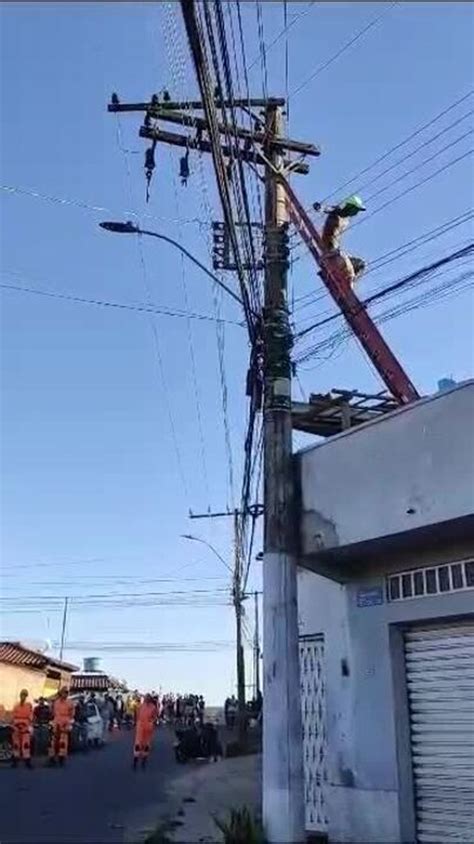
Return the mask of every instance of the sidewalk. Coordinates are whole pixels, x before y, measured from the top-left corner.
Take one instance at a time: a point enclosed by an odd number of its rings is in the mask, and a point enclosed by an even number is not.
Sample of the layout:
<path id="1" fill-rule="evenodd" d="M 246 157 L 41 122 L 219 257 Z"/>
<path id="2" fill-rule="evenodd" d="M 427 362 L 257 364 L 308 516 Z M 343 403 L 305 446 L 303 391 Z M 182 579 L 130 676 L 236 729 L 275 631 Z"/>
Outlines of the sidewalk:
<path id="1" fill-rule="evenodd" d="M 260 813 L 261 799 L 261 755 L 251 755 L 227 759 L 216 762 L 188 763 L 186 772 L 171 784 L 168 795 L 166 816 L 157 819 L 157 827 L 161 825 L 167 840 L 180 844 L 221 844 L 223 839 L 213 820 L 213 815 L 223 819 L 228 817 L 230 809 L 246 806 L 253 812 Z M 157 835 L 156 842 L 160 840 Z"/>

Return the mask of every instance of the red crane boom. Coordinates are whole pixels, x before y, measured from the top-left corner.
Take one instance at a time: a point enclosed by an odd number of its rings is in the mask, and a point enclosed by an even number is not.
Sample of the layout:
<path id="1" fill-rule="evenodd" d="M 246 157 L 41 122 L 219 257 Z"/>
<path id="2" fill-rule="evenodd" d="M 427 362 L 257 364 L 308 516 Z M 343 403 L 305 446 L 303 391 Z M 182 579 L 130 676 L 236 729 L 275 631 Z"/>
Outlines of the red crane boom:
<path id="1" fill-rule="evenodd" d="M 329 293 L 340 309 L 350 327 L 369 357 L 391 394 L 403 405 L 416 400 L 420 397 L 418 392 L 401 365 L 383 338 L 377 327 L 369 315 L 365 306 L 359 299 L 344 277 L 335 269 L 329 268 L 321 261 L 322 253 L 321 238 L 311 219 L 286 179 L 279 175 L 287 196 L 289 216 L 322 271 L 321 276 Z"/>

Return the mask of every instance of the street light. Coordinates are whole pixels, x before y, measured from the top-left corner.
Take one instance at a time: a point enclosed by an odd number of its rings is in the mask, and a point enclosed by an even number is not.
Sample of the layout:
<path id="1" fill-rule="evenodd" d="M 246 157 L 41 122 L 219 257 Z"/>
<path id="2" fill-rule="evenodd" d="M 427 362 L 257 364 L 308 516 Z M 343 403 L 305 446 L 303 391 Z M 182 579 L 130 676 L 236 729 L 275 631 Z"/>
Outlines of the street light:
<path id="1" fill-rule="evenodd" d="M 199 542 L 203 544 L 209 548 L 222 563 L 230 572 L 234 576 L 234 571 L 228 564 L 220 554 L 214 547 L 214 546 L 205 540 L 199 537 L 189 534 L 182 534 L 181 537 L 187 540 Z"/>
<path id="2" fill-rule="evenodd" d="M 245 743 L 246 727 L 245 673 L 245 666 L 242 631 L 243 603 L 245 596 L 242 589 L 238 561 L 234 569 L 232 569 L 212 544 L 201 538 L 190 534 L 182 534 L 182 538 L 192 541 L 200 542 L 210 549 L 231 573 L 233 578 L 232 587 L 232 596 L 235 613 L 236 629 L 236 656 L 237 678 L 238 702 L 238 716 L 239 738 L 242 743 Z"/>
<path id="3" fill-rule="evenodd" d="M 133 234 L 149 236 L 162 240 L 174 246 L 205 273 L 219 286 L 227 292 L 239 305 L 243 306 L 243 302 L 241 298 L 184 247 L 177 241 L 163 234 L 156 232 L 142 229 L 131 221 L 124 222 L 116 221 L 104 221 L 99 223 L 99 227 L 109 232 L 121 234 Z"/>

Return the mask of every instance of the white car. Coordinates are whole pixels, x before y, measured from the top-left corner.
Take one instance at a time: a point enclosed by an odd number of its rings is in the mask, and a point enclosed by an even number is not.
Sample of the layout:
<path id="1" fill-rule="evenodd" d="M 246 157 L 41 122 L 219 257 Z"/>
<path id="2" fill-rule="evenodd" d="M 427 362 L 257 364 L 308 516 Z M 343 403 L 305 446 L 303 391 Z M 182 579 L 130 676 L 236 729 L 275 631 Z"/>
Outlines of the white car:
<path id="1" fill-rule="evenodd" d="M 100 746 L 104 743 L 104 723 L 100 714 L 97 704 L 91 702 L 86 703 L 87 711 L 87 737 L 89 745 Z"/>

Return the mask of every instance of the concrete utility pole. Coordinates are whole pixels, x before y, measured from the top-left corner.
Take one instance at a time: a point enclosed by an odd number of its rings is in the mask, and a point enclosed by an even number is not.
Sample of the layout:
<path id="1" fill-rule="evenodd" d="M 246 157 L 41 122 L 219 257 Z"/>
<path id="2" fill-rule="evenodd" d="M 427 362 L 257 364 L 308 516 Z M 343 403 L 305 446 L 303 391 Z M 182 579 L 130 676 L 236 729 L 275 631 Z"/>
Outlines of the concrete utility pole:
<path id="1" fill-rule="evenodd" d="M 60 661 L 63 657 L 64 647 L 65 643 L 66 629 L 68 610 L 69 598 L 65 596 L 64 605 L 62 623 L 61 637 L 60 644 L 59 657 Z"/>
<path id="2" fill-rule="evenodd" d="M 217 119 L 217 110 L 223 103 L 214 97 L 205 49 L 205 39 L 197 20 L 194 0 L 180 1 L 202 98 L 202 102 L 184 103 L 161 102 L 155 95 L 149 103 L 121 103 L 115 94 L 108 108 L 113 113 L 144 111 L 146 116 L 139 135 L 150 140 L 211 153 L 227 229 L 252 342 L 256 340 L 256 320 L 248 301 L 247 283 L 235 225 L 226 162 L 234 158 L 265 168 L 266 197 L 265 202 L 265 311 L 263 315 L 263 329 L 265 349 L 264 380 L 264 513 L 265 517 L 263 570 L 264 598 L 263 695 L 264 699 L 263 772 L 264 822 L 267 841 L 298 844 L 305 839 L 301 708 L 299 682 L 296 563 L 294 549 L 294 531 L 292 464 L 291 368 L 290 353 L 292 343 L 287 304 L 287 177 L 289 173 L 308 173 L 308 165 L 298 160 L 292 162 L 285 157 L 288 150 L 318 157 L 319 148 L 282 137 L 282 99 L 234 101 L 233 106 L 245 109 L 265 107 L 265 131 L 232 127 L 231 134 L 241 146 L 225 144 L 220 136 L 227 133 L 226 125 Z M 156 125 L 157 121 L 177 121 L 176 110 L 184 113 L 199 110 L 204 112 L 204 117 L 187 116 L 181 125 L 195 128 L 195 134 L 180 135 L 164 131 Z M 236 609 L 237 639 L 242 637 L 242 576 L 240 568 L 240 577 L 234 578 L 234 605 Z M 237 677 L 244 677 L 242 649 L 237 647 Z M 245 682 L 238 678 L 239 696 L 239 713 L 245 700 Z M 257 149 L 248 149 L 246 145 L 250 140 Z M 260 117 L 253 114 L 256 124 L 261 125 Z M 283 166 L 284 179 L 276 171 Z M 210 138 L 201 137 L 204 128 Z"/>
<path id="3" fill-rule="evenodd" d="M 260 689 L 260 659 L 261 653 L 260 648 L 259 617 L 258 594 L 256 590 L 254 593 L 254 695 L 256 700 Z"/>
<path id="4" fill-rule="evenodd" d="M 236 658 L 237 680 L 238 706 L 238 723 L 239 741 L 244 742 L 246 731 L 246 698 L 245 675 L 245 663 L 242 630 L 242 624 L 244 608 L 243 604 L 242 581 L 242 570 L 241 547 L 238 512 L 236 511 L 234 515 L 234 550 L 235 554 L 233 588 L 233 599 L 235 612 L 236 626 Z"/>
<path id="5" fill-rule="evenodd" d="M 212 544 L 201 538 L 190 534 L 181 535 L 186 539 L 199 542 L 207 546 L 232 574 L 232 601 L 234 608 L 236 624 L 236 667 L 238 702 L 238 720 L 239 740 L 243 742 L 246 734 L 246 697 L 245 674 L 245 663 L 242 630 L 242 625 L 244 610 L 244 595 L 242 579 L 242 553 L 239 520 L 241 514 L 239 510 L 233 510 L 234 526 L 234 567 L 229 566 Z M 230 515 L 230 513 L 221 513 L 219 514 L 203 514 L 194 518 L 212 518 Z"/>
<path id="6" fill-rule="evenodd" d="M 264 425 L 264 544 L 263 567 L 263 610 L 264 628 L 263 651 L 263 817 L 265 831 L 269 842 L 302 842 L 305 838 L 301 704 L 300 693 L 297 605 L 297 577 L 294 536 L 292 461 L 291 374 L 290 353 L 292 342 L 287 303 L 287 272 L 288 266 L 286 194 L 273 168 L 281 167 L 282 157 L 278 149 L 268 144 L 267 156 L 273 166 L 265 167 L 265 301 L 264 324 L 265 350 Z M 265 108 L 267 138 L 282 137 L 283 120 L 281 108 L 270 101 Z"/>

